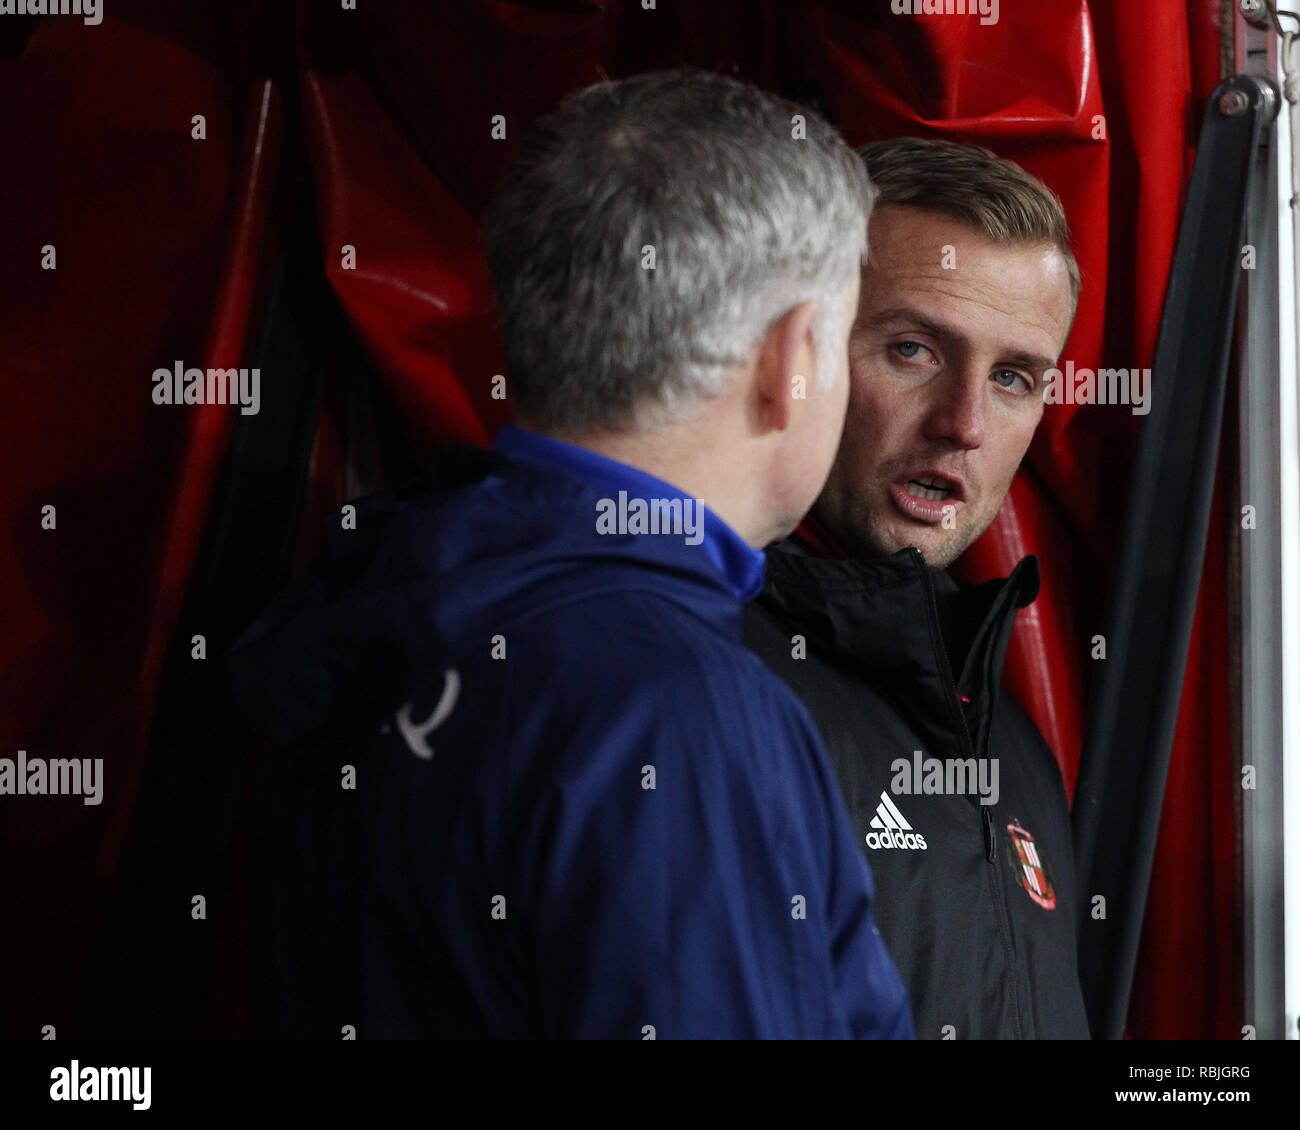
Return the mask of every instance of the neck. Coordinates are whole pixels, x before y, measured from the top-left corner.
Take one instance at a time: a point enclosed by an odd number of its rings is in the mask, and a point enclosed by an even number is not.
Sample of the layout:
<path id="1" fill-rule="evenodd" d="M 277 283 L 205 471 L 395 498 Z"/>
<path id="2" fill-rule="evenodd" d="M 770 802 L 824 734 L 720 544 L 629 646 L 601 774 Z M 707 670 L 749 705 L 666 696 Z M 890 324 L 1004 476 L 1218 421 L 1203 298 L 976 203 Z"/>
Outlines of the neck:
<path id="1" fill-rule="evenodd" d="M 760 549 L 770 538 L 757 514 L 756 500 L 750 499 L 754 477 L 748 470 L 744 459 L 723 457 L 720 453 L 741 450 L 740 436 L 733 444 L 720 439 L 717 428 L 706 429 L 693 422 L 640 431 L 585 433 L 550 431 L 542 433 L 635 467 L 668 483 L 690 497 L 698 499 L 750 545 Z"/>

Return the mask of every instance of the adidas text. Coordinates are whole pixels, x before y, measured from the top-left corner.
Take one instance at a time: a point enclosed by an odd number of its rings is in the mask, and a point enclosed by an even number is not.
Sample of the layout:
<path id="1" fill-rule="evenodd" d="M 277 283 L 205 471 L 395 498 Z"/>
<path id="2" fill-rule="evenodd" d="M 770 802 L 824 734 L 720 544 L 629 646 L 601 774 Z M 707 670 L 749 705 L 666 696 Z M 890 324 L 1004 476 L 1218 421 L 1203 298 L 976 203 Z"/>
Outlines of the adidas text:
<path id="1" fill-rule="evenodd" d="M 913 831 L 912 826 L 886 793 L 882 792 L 876 815 L 871 821 L 872 831 L 865 836 L 866 845 L 872 849 L 929 850 L 924 836 Z"/>

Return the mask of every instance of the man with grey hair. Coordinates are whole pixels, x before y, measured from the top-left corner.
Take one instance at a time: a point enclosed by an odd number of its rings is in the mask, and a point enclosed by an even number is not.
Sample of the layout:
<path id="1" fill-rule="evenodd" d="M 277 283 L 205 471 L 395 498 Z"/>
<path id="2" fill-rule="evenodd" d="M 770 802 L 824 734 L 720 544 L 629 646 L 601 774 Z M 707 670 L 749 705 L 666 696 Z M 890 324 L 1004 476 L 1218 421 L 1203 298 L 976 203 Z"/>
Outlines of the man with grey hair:
<path id="1" fill-rule="evenodd" d="M 762 587 L 764 545 L 790 532 L 822 487 L 839 441 L 848 396 L 846 351 L 872 198 L 861 164 L 825 123 L 747 85 L 707 74 L 668 73 L 591 86 L 539 122 L 521 143 L 485 218 L 487 254 L 507 348 L 516 421 L 487 452 L 457 446 L 440 455 L 425 485 L 359 504 L 355 529 L 336 533 L 334 551 L 245 638 L 233 667 L 242 708 L 287 752 L 269 795 L 283 798 L 277 875 L 310 868 L 311 827 L 338 828 L 324 881 L 288 884 L 279 901 L 300 911 L 270 961 L 298 1035 L 335 1035 L 346 1022 L 373 1037 L 911 1037 L 907 998 L 871 920 L 872 885 L 814 727 L 794 696 L 740 644 L 741 605 Z M 310 805 L 303 761 L 317 768 L 317 810 Z M 359 781 L 352 796 L 337 787 L 351 768 Z"/>
<path id="2" fill-rule="evenodd" d="M 1036 558 L 1026 556 L 1006 579 L 964 587 L 944 572 L 996 517 L 1044 410 L 1043 388 L 1068 336 L 1080 285 L 1063 208 L 1048 188 L 1020 167 L 983 148 L 942 140 L 902 139 L 871 144 L 860 151 L 878 194 L 870 222 L 871 253 L 850 343 L 851 396 L 844 437 L 828 483 L 796 536 L 769 550 L 765 591 L 749 610 L 746 640 L 801 696 L 820 727 L 877 886 L 879 925 L 910 994 L 919 1037 L 931 1039 L 1088 1037 L 1077 967 L 1077 902 L 1067 801 L 1057 761 L 1029 717 L 1000 687 L 1002 665 L 1017 613 L 1034 599 L 1039 586 Z"/>

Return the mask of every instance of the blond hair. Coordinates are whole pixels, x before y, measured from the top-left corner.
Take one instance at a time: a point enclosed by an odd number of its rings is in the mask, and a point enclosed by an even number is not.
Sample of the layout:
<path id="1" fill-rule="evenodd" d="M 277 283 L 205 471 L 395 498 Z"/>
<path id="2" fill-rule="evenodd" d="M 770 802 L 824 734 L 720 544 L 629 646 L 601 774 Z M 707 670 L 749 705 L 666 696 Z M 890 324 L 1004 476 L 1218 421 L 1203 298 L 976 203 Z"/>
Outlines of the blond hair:
<path id="1" fill-rule="evenodd" d="M 1067 268 L 1071 295 L 1071 317 L 1076 308 L 1082 280 L 1072 248 L 1068 222 L 1060 199 L 1042 182 L 1018 165 L 982 147 L 940 139 L 904 138 L 867 144 L 857 150 L 877 191 L 876 208 L 894 204 L 921 208 L 954 219 L 998 244 L 1051 244 L 1062 254 Z"/>

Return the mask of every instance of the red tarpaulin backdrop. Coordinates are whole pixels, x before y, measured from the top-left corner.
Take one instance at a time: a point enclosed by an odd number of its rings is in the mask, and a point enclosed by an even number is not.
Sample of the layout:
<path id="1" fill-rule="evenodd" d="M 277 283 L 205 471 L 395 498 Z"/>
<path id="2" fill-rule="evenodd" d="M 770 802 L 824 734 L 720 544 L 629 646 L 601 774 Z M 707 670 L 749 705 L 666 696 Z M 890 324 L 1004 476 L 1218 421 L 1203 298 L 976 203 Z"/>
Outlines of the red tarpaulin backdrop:
<path id="1" fill-rule="evenodd" d="M 677 63 L 721 69 L 779 91 L 813 79 L 851 144 L 907 134 L 974 140 L 1024 164 L 1063 198 L 1085 284 L 1065 358 L 1086 367 L 1149 367 L 1201 113 L 1220 72 L 1217 0 L 1061 0 L 1003 7 L 1000 20 L 892 16 L 888 4 L 722 1 L 645 10 L 634 0 L 464 0 L 459 4 L 304 5 L 284 31 L 281 72 L 297 75 L 291 92 L 253 65 L 247 43 L 281 43 L 256 29 L 278 4 L 117 0 L 97 28 L 64 18 L 32 19 L 0 55 L 0 146 L 14 164 L 0 189 L 0 343 L 8 412 L 0 489 L 7 535 L 0 552 L 5 592 L 0 657 L 0 756 L 104 757 L 109 788 L 100 808 L 0 800 L 0 876 L 10 914 L 0 942 L 1 989 L 13 1036 L 37 1038 L 44 1023 L 76 1035 L 89 952 L 147 765 L 145 745 L 163 650 L 179 608 L 236 408 L 153 406 L 150 373 L 179 359 L 203 365 L 246 365 L 276 224 L 267 222 L 286 103 L 298 99 L 328 279 L 420 454 L 447 439 L 487 440 L 506 417 L 490 386 L 505 363 L 492 323 L 476 217 L 527 124 L 575 87 Z M 1223 461 L 1130 1018 L 1134 1037 L 1240 1035 L 1227 573 Z M 971 578 L 1004 573 L 1027 551 L 1041 558 L 1044 591 L 1020 620 L 1008 663 L 1007 684 L 1039 723 L 1074 788 L 1093 635 L 1103 632 L 1109 572 L 1138 422 L 1124 407 L 1052 407 L 997 522 L 961 563 Z M 251 1035 L 238 923 L 227 922 L 207 1034 Z M 313 462 L 314 508 L 342 501 L 337 446 L 328 419 Z M 43 505 L 58 507 L 57 530 L 41 529 Z M 42 270 L 43 245 L 57 247 L 57 271 Z M 206 115 L 207 140 L 192 138 L 192 114 Z M 343 245 L 355 247 L 356 269 L 343 268 Z M 507 123 L 504 141 L 491 136 L 495 114 Z"/>

